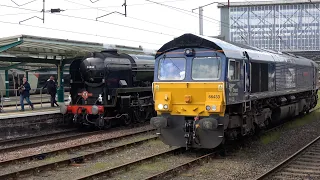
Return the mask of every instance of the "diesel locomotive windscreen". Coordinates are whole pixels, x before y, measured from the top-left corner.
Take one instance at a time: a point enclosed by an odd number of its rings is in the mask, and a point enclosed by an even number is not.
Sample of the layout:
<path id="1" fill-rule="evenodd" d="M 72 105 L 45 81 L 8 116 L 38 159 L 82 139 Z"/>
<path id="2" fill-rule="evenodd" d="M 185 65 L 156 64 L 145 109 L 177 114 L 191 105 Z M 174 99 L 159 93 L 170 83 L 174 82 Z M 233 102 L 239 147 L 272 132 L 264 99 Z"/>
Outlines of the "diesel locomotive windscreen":
<path id="1" fill-rule="evenodd" d="M 168 57 L 160 59 L 159 63 L 159 67 L 158 76 L 159 80 L 184 80 L 185 78 L 186 60 L 185 58 L 169 58 Z"/>

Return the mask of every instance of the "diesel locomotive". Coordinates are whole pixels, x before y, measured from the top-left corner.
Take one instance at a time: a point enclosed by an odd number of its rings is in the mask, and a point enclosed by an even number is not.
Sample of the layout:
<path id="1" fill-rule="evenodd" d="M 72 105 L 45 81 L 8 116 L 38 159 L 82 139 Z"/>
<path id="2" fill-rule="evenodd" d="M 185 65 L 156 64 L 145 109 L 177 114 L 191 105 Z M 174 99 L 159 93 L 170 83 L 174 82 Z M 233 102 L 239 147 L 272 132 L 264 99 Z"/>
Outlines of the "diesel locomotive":
<path id="1" fill-rule="evenodd" d="M 156 115 L 155 114 L 152 96 L 152 86 L 154 70 L 154 56 L 144 55 L 132 55 L 120 53 L 111 49 L 100 52 L 93 52 L 82 59 L 74 60 L 70 65 L 69 71 L 70 75 L 70 91 L 71 101 L 69 105 L 61 107 L 61 112 L 65 118 L 72 118 L 74 124 L 82 126 L 91 126 L 103 129 L 109 128 L 114 124 L 118 122 L 125 125 L 128 125 L 134 122 L 143 122 Z"/>
<path id="2" fill-rule="evenodd" d="M 190 148 L 202 148 L 211 149 L 223 144 L 228 140 L 233 140 L 243 136 L 251 135 L 259 130 L 269 128 L 289 118 L 307 113 L 317 105 L 318 77 L 318 65 L 311 60 L 287 53 L 277 52 L 229 42 L 218 39 L 190 34 L 185 34 L 165 44 L 157 51 L 154 74 L 153 91 L 155 109 L 158 115 L 150 119 L 150 124 L 157 129 L 157 134 L 166 145 Z"/>

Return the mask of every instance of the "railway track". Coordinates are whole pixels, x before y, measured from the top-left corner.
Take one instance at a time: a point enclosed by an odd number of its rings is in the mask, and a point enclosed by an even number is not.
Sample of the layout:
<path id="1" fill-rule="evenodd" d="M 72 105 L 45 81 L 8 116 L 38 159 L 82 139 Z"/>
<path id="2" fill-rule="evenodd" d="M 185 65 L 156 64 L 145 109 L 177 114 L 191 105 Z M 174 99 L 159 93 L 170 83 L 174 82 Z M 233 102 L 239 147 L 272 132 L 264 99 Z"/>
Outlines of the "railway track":
<path id="1" fill-rule="evenodd" d="M 306 179 L 304 178 L 313 179 L 320 179 L 320 163 L 319 165 L 320 159 L 320 136 L 302 148 L 294 154 L 267 172 L 256 179 L 256 180 L 273 179 Z"/>
<path id="2" fill-rule="evenodd" d="M 0 141 L 0 153 L 2 153 L 8 151 L 13 151 L 18 149 L 27 148 L 33 146 L 41 145 L 47 143 L 45 142 L 50 143 L 50 141 L 53 141 L 49 139 L 53 138 L 56 138 L 60 136 L 65 136 L 71 134 L 72 135 L 80 134 L 80 132 L 76 129 L 67 129 L 69 130 L 64 130 L 56 132 L 45 134 L 36 135 L 32 136 L 28 136 L 11 139 L 4 140 Z M 29 142 L 28 144 L 28 141 L 39 141 L 37 142 Z"/>
<path id="3" fill-rule="evenodd" d="M 82 132 L 77 129 L 72 129 L 48 134 L 24 137 L 0 141 L 0 153 L 15 151 L 22 149 L 30 148 L 40 146 L 47 144 L 52 144 L 60 142 L 64 142 L 93 135 L 97 135 L 124 129 L 128 129 L 128 127 L 118 127 L 120 128 L 116 128 L 106 131 L 102 130 L 96 131 L 86 132 Z M 142 124 L 141 126 L 145 125 L 146 124 Z"/>
<path id="4" fill-rule="evenodd" d="M 65 129 L 67 130 L 63 130 L 55 132 L 44 134 L 33 135 L 21 136 L 13 138 L 4 139 L 0 140 L 0 145 L 14 143 L 21 141 L 26 141 L 31 139 L 35 139 L 35 138 L 51 136 L 60 135 L 60 134 L 72 132 L 76 130 L 77 129 Z"/>
<path id="5" fill-rule="evenodd" d="M 82 162 L 86 159 L 94 158 L 98 155 L 102 155 L 108 153 L 121 150 L 132 146 L 136 146 L 140 144 L 148 141 L 157 139 L 157 135 L 149 135 L 144 138 L 112 147 L 102 147 L 102 145 L 111 142 L 131 137 L 145 134 L 149 132 L 153 132 L 153 129 L 148 129 L 137 132 L 106 139 L 99 141 L 92 142 L 61 149 L 43 153 L 41 154 L 37 154 L 15 159 L 0 162 L 0 179 L 7 179 L 20 177 L 20 176 L 33 174 L 35 172 L 39 172 L 60 167 L 78 163 Z M 43 159 L 43 157 L 49 158 L 49 156 L 53 157 L 63 153 L 64 151 L 70 154 L 61 158 L 53 159 L 55 160 L 50 159 L 47 161 L 38 161 L 32 165 L 30 159 Z M 8 165 L 21 164 L 24 160 L 29 162 L 19 168 L 13 168 Z M 93 149 L 94 146 L 99 147 L 94 150 Z M 75 151 L 82 151 L 78 152 Z"/>

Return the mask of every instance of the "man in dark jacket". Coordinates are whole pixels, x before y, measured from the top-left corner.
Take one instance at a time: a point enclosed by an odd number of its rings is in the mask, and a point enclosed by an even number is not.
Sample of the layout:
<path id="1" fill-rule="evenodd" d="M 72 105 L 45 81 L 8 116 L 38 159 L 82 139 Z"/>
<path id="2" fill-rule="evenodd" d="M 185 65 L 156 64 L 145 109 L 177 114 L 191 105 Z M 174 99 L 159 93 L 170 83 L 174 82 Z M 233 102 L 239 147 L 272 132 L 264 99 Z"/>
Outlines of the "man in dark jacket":
<path id="1" fill-rule="evenodd" d="M 19 89 L 20 93 L 20 99 L 21 111 L 24 111 L 24 100 L 25 98 L 27 102 L 31 107 L 33 111 L 34 107 L 32 103 L 29 98 L 30 97 L 30 93 L 29 92 L 31 88 L 29 83 L 27 81 L 26 77 L 23 78 L 23 83 L 20 87 Z"/>
<path id="2" fill-rule="evenodd" d="M 59 105 L 57 104 L 57 100 L 56 102 L 55 98 L 57 90 L 57 86 L 54 80 L 54 78 L 55 77 L 51 76 L 50 77 L 47 81 L 43 88 L 42 89 L 46 88 L 47 87 L 48 92 L 51 96 L 51 107 L 55 107 L 54 106 L 55 103 L 58 107 Z"/>

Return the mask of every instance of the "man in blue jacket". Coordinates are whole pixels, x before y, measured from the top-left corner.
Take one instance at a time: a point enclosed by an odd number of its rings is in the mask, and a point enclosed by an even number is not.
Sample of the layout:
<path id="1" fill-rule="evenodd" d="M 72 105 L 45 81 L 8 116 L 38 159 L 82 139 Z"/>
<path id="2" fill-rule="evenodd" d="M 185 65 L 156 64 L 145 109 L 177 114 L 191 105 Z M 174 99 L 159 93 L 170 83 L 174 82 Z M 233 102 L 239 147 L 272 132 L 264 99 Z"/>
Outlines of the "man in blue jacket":
<path id="1" fill-rule="evenodd" d="M 32 103 L 29 98 L 30 97 L 30 93 L 29 92 L 31 88 L 29 83 L 27 81 L 26 77 L 23 78 L 23 83 L 19 89 L 20 93 L 20 100 L 21 110 L 19 111 L 24 111 L 24 100 L 25 98 L 27 102 L 31 107 L 33 111 L 34 107 Z"/>

